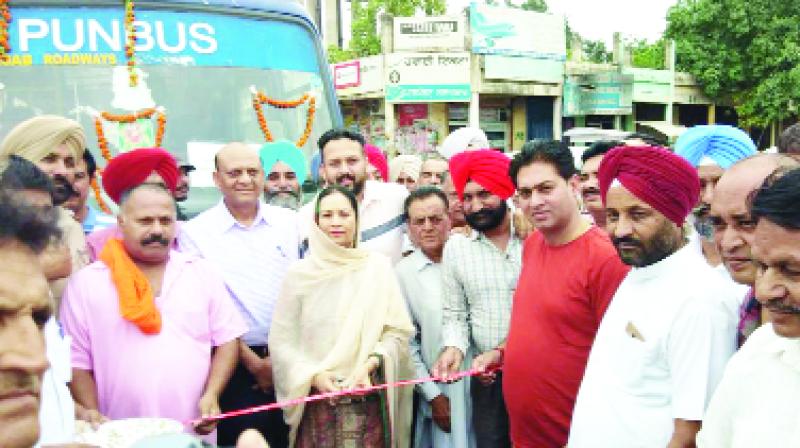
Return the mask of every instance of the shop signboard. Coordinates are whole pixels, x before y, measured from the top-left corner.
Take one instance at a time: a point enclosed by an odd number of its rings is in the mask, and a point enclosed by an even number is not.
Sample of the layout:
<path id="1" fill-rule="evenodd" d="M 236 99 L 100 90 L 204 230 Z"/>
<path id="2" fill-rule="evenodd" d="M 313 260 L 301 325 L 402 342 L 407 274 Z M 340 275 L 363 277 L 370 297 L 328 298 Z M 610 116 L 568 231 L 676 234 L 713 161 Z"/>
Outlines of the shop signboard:
<path id="1" fill-rule="evenodd" d="M 453 52 L 451 53 L 394 53 L 386 56 L 386 101 L 396 103 L 445 102 L 469 102 L 471 98 L 470 75 L 470 54 L 465 52 Z"/>
<path id="2" fill-rule="evenodd" d="M 344 62 L 332 65 L 335 86 L 340 95 L 347 95 L 373 93 L 382 91 L 383 81 L 383 56 L 379 55 Z"/>
<path id="3" fill-rule="evenodd" d="M 409 51 L 430 50 L 465 50 L 465 29 L 464 19 L 457 17 L 438 16 L 440 17 L 394 17 L 394 39 L 393 44 L 395 50 Z"/>
<path id="4" fill-rule="evenodd" d="M 559 84 L 563 82 L 564 74 L 564 62 L 550 59 L 541 59 L 516 56 L 494 55 L 486 55 L 484 58 L 484 77 L 488 80 L 505 80 Z"/>
<path id="5" fill-rule="evenodd" d="M 604 115 L 632 115 L 633 76 L 614 72 L 597 74 L 570 76 L 565 80 L 563 99 L 563 116 Z"/>
<path id="6" fill-rule="evenodd" d="M 566 44 L 565 21 L 563 16 L 494 6 L 473 2 L 470 7 L 470 28 L 472 40 L 472 52 L 480 54 L 499 54 L 553 59 L 563 61 L 566 57 Z"/>

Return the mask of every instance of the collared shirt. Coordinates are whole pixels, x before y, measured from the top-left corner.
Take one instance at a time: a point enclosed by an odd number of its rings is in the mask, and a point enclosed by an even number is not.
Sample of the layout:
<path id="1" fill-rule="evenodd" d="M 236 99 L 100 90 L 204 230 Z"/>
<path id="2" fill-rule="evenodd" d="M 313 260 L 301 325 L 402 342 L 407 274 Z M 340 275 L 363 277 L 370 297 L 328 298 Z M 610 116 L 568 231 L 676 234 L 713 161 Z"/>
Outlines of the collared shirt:
<path id="1" fill-rule="evenodd" d="M 470 236 L 454 235 L 449 238 L 444 250 L 442 266 L 444 291 L 443 298 L 443 346 L 456 347 L 466 354 L 470 346 L 474 346 L 479 354 L 491 350 L 506 339 L 508 333 L 512 301 L 521 268 L 522 241 L 516 237 L 512 226 L 508 243 L 504 252 L 482 233 L 474 231 Z"/>
<path id="2" fill-rule="evenodd" d="M 180 251 L 196 254 L 208 260 L 219 272 L 249 328 L 242 340 L 250 346 L 266 345 L 273 311 L 288 267 L 299 258 L 299 242 L 296 212 L 290 210 L 261 203 L 255 219 L 247 228 L 236 221 L 224 203 L 220 201 L 217 205 L 182 225 L 178 245 Z"/>
<path id="3" fill-rule="evenodd" d="M 118 220 L 112 215 L 107 214 L 95 209 L 95 208 L 87 205 L 86 207 L 88 211 L 82 224 L 84 232 L 87 235 L 95 231 L 116 226 Z"/>
<path id="4" fill-rule="evenodd" d="M 647 447 L 666 446 L 672 436 L 675 419 L 699 421 L 720 379 L 726 363 L 735 349 L 735 321 L 723 296 L 725 286 L 720 277 L 691 245 L 687 245 L 665 259 L 650 266 L 632 269 L 615 294 L 598 330 L 575 405 L 568 444 L 571 448 L 598 447 Z"/>
<path id="5" fill-rule="evenodd" d="M 409 343 L 409 347 L 415 367 L 416 378 L 426 378 L 431 376 L 431 368 L 436 361 L 441 350 L 442 310 L 442 276 L 441 265 L 430 260 L 421 250 L 417 249 L 398 263 L 395 268 L 401 289 L 406 300 L 416 331 Z M 427 382 L 416 386 L 424 398 L 420 403 L 416 426 L 414 447 L 421 448 L 432 446 L 435 448 L 475 446 L 470 416 L 471 412 L 469 389 L 469 378 L 452 384 L 446 384 Z M 442 431 L 433 422 L 430 401 L 442 393 L 450 399 L 451 413 L 451 430 L 449 434 Z M 469 362 L 465 359 L 463 369 L 468 368 Z"/>
<path id="6" fill-rule="evenodd" d="M 172 418 L 183 422 L 199 417 L 198 403 L 205 389 L 211 365 L 212 349 L 234 340 L 245 332 L 246 328 L 229 295 L 222 280 L 209 263 L 199 258 L 171 251 L 164 275 L 160 296 L 155 297 L 155 304 L 161 315 L 163 325 L 159 334 L 145 335 L 137 326 L 121 316 L 118 294 L 107 266 L 100 260 L 71 276 L 62 302 L 61 317 L 65 332 L 72 338 L 72 367 L 92 372 L 96 383 L 99 412 L 111 419 L 146 417 Z"/>
<path id="7" fill-rule="evenodd" d="M 796 338 L 785 338 L 776 334 L 772 324 L 766 324 L 753 333 L 739 352 L 732 357 L 725 370 L 724 375 L 713 397 L 703 421 L 703 426 L 697 437 L 697 446 L 703 448 L 800 447 L 800 408 L 797 403 L 800 392 L 800 341 Z"/>
<path id="8" fill-rule="evenodd" d="M 405 233 L 404 202 L 409 193 L 405 187 L 395 183 L 387 183 L 369 180 L 365 182 L 363 199 L 359 205 L 359 218 L 360 240 L 359 247 L 379 252 L 389 257 L 395 265 L 402 257 L 403 245 L 403 237 Z M 316 198 L 300 209 L 302 239 L 306 239 L 314 219 Z"/>

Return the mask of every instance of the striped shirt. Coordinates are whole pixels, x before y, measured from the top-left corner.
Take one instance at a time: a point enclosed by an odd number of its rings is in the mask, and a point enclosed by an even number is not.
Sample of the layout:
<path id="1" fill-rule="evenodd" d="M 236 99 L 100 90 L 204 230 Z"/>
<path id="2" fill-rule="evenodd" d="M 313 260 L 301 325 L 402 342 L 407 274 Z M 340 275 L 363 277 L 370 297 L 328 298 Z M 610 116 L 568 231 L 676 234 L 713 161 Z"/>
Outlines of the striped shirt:
<path id="1" fill-rule="evenodd" d="M 444 290 L 443 295 L 443 322 L 442 335 L 444 347 L 455 347 L 465 354 L 470 346 L 474 346 L 480 354 L 495 347 L 505 340 L 508 333 L 512 302 L 521 268 L 522 241 L 515 236 L 512 227 L 511 237 L 504 253 L 482 233 L 474 231 L 470 236 L 454 235 L 450 237 L 444 249 L 442 265 Z"/>
<path id="2" fill-rule="evenodd" d="M 221 274 L 242 316 L 249 327 L 249 331 L 242 337 L 243 342 L 251 346 L 266 345 L 273 312 L 288 266 L 298 259 L 299 243 L 297 213 L 291 210 L 261 203 L 255 221 L 247 228 L 236 221 L 223 202 L 217 205 L 182 225 L 179 240 L 179 247 L 182 252 L 194 253 L 208 260 Z"/>

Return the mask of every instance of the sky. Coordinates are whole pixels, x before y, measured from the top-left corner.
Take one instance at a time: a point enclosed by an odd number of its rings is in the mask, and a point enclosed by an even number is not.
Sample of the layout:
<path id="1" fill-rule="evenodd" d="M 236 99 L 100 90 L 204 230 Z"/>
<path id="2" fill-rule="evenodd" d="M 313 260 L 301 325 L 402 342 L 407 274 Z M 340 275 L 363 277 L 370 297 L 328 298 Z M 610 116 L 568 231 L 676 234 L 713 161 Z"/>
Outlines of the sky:
<path id="1" fill-rule="evenodd" d="M 653 41 L 661 37 L 666 26 L 666 14 L 669 7 L 677 3 L 677 0 L 546 0 L 550 12 L 565 15 L 572 29 L 585 38 L 595 40 L 603 40 L 609 47 L 612 42 L 614 32 L 621 32 L 625 38 L 642 38 Z M 458 13 L 472 1 L 470 0 L 447 0 L 448 13 Z"/>

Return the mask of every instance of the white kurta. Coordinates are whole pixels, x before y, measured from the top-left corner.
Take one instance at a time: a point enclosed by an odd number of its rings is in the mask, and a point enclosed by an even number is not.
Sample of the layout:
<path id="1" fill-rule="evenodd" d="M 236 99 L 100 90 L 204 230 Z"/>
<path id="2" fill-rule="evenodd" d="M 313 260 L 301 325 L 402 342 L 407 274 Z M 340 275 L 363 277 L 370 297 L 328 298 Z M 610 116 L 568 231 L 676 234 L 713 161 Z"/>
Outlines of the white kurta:
<path id="1" fill-rule="evenodd" d="M 396 269 L 402 291 L 407 303 L 416 331 L 409 344 L 412 359 L 415 365 L 415 378 L 431 377 L 430 371 L 441 350 L 442 310 L 442 282 L 441 265 L 433 262 L 418 249 L 397 264 Z M 469 378 L 449 385 L 430 382 L 417 385 L 417 390 L 421 395 L 415 425 L 414 448 L 466 448 L 475 446 L 474 434 L 472 430 L 469 388 Z M 450 399 L 451 413 L 451 433 L 445 433 L 434 423 L 429 402 L 440 394 L 444 394 Z M 464 364 L 465 370 L 471 356 L 466 356 Z"/>
<path id="2" fill-rule="evenodd" d="M 702 429 L 697 438 L 698 448 L 800 447 L 800 407 L 797 402 L 800 395 L 800 340 L 780 337 L 775 333 L 771 324 L 766 324 L 753 333 L 741 349 L 729 362 L 722 380 L 713 397 L 704 420 Z"/>
<path id="3" fill-rule="evenodd" d="M 43 376 L 41 390 L 41 402 L 39 415 L 40 427 L 40 438 L 36 446 L 41 446 L 61 444 L 72 442 L 75 434 L 75 412 L 74 403 L 67 385 L 71 380 L 71 355 L 70 350 L 71 338 L 62 334 L 60 327 L 54 316 L 45 323 L 44 332 L 46 347 L 46 353 L 50 366 Z"/>
<path id="4" fill-rule="evenodd" d="M 725 286 L 720 277 L 694 248 L 688 245 L 667 258 L 651 266 L 633 269 L 620 286 L 605 315 L 597 334 L 576 403 L 568 445 L 572 448 L 590 448 L 662 447 L 667 445 L 673 432 L 674 419 L 701 420 L 706 406 L 722 374 L 725 364 L 734 351 L 736 324 L 723 297 Z"/>

